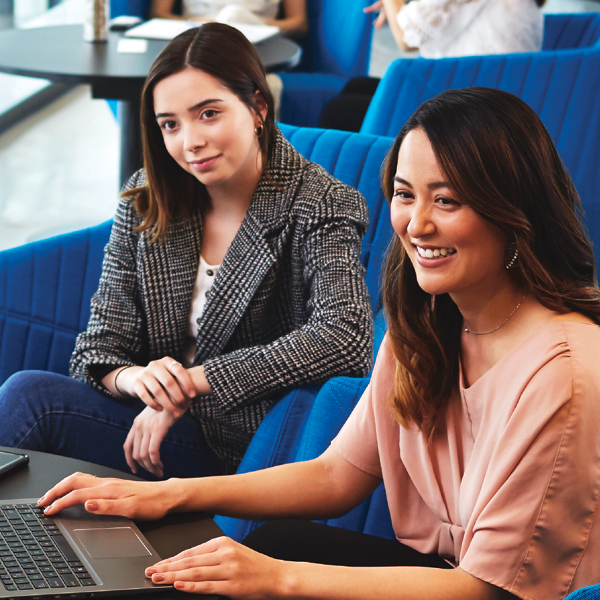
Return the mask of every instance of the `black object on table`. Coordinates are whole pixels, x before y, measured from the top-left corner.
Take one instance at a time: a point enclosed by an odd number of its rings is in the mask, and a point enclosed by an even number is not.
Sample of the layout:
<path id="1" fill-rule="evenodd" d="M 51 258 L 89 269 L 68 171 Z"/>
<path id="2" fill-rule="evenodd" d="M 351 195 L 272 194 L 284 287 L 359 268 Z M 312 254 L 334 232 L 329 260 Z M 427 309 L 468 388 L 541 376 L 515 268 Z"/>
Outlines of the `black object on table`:
<path id="1" fill-rule="evenodd" d="M 84 461 L 33 451 L 0 447 L 0 450 L 28 455 L 30 459 L 28 467 L 13 472 L 0 479 L 0 499 L 5 500 L 40 497 L 49 489 L 62 479 L 78 471 L 89 473 L 101 477 L 118 477 L 123 479 L 140 480 L 136 476 Z M 208 514 L 196 512 L 169 515 L 157 521 L 136 521 L 137 525 L 161 557 L 165 558 L 224 534 Z M 201 596 L 186 594 L 174 591 L 165 592 L 153 597 L 157 600 L 182 600 L 198 598 L 205 600 L 217 599 L 217 596 Z M 122 599 L 128 596 L 117 596 Z"/>
<path id="2" fill-rule="evenodd" d="M 122 34 L 110 31 L 107 43 L 90 43 L 83 40 L 82 24 L 24 29 L 8 29 L 0 32 L 0 72 L 47 79 L 54 82 L 70 84 L 91 84 L 92 98 L 103 99 L 115 99 L 120 101 L 121 149 L 120 179 L 122 185 L 142 165 L 139 117 L 141 91 L 145 78 L 154 59 L 166 45 L 165 41 L 149 40 L 145 54 L 117 53 L 117 47 Z M 288 70 L 299 64 L 302 49 L 294 42 L 279 35 L 255 46 L 268 72 Z"/>

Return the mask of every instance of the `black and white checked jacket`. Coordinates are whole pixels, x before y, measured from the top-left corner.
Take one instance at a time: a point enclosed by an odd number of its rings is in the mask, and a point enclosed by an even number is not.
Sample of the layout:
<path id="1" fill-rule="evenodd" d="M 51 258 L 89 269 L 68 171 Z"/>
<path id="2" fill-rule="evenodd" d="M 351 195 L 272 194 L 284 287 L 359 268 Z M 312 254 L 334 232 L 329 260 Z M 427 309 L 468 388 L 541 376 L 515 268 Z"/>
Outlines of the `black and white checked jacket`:
<path id="1" fill-rule="evenodd" d="M 285 389 L 327 379 L 338 375 L 363 376 L 371 369 L 373 333 L 371 306 L 360 259 L 361 240 L 368 225 L 368 209 L 362 194 L 330 176 L 323 168 L 302 158 L 278 130 L 271 157 L 242 224 L 225 257 L 211 289 L 200 321 L 194 365 L 203 365 L 213 394 L 200 399 L 189 409 L 201 425 L 208 443 L 229 471 L 234 471 L 266 412 Z M 70 367 L 71 376 L 110 394 L 92 375 L 91 365 L 142 365 L 165 356 L 182 359 L 193 290 L 199 264 L 202 230 L 201 214 L 172 222 L 164 245 L 152 243 L 134 230 L 140 221 L 130 200 L 120 201 L 105 254 L 99 287 L 91 302 L 91 316 L 86 330 L 78 336 Z M 131 179 L 131 187 L 145 183 L 143 170 Z"/>

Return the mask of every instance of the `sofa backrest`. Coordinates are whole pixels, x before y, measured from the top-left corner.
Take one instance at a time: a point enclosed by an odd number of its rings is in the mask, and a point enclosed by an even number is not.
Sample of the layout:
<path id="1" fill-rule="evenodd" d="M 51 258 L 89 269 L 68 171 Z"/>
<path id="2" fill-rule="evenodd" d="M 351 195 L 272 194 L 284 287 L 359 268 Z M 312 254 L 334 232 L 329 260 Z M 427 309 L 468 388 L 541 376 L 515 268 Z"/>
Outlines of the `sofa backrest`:
<path id="1" fill-rule="evenodd" d="M 582 13 L 578 14 L 545 14 L 544 35 L 542 50 L 551 50 L 598 47 L 600 46 L 600 13 Z"/>
<path id="2" fill-rule="evenodd" d="M 563 50 L 535 53 L 462 58 L 399 60 L 393 63 L 380 83 L 364 120 L 361 132 L 395 137 L 404 123 L 422 102 L 448 89 L 481 86 L 505 90 L 519 96 L 538 114 L 550 133 L 580 195 L 592 239 L 600 244 L 600 198 L 597 193 L 600 182 L 600 111 L 597 106 L 600 95 L 600 51 Z"/>
<path id="3" fill-rule="evenodd" d="M 363 9 L 373 3 L 369 0 L 307 0 L 309 31 L 301 42 L 303 53 L 300 65 L 296 70 L 304 72 L 317 72 L 337 75 L 349 78 L 368 74 L 372 35 L 372 15 L 363 13 Z"/>

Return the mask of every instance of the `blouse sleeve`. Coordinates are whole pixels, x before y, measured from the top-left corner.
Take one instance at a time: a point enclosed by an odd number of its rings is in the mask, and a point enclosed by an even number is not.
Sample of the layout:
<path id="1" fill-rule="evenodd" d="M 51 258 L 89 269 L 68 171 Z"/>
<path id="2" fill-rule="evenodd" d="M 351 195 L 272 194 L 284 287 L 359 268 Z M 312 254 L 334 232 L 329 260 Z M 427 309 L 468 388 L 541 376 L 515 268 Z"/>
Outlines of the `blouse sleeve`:
<path id="1" fill-rule="evenodd" d="M 499 438 L 486 471 L 483 487 L 472 496 L 476 499 L 466 531 L 459 566 L 471 575 L 503 588 L 521 598 L 541 600 L 559 600 L 568 594 L 588 545 L 597 507 L 600 479 L 600 406 L 593 359 L 566 352 L 556 357 L 537 371 L 526 385 L 515 409 Z"/>
<path id="2" fill-rule="evenodd" d="M 387 409 L 387 405 L 393 385 L 396 362 L 386 334 L 381 345 L 374 368 L 371 381 L 343 427 L 331 443 L 331 447 L 343 458 L 354 466 L 371 475 L 382 478 L 381 454 L 389 453 L 391 449 L 398 446 L 398 425 L 393 418 L 391 411 L 382 418 L 381 411 Z M 382 440 L 391 448 L 379 448 Z M 382 409 L 383 404 L 386 409 Z"/>

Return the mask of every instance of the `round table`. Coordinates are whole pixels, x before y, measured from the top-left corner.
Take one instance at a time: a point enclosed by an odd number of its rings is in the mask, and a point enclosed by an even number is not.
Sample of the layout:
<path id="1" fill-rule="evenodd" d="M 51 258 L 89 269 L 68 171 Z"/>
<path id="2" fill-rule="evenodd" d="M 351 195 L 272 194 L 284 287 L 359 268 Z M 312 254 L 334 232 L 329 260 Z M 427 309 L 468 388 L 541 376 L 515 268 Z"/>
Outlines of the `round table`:
<path id="1" fill-rule="evenodd" d="M 125 182 L 142 164 L 139 119 L 140 95 L 146 75 L 155 57 L 167 45 L 166 41 L 148 40 L 146 53 L 140 54 L 117 53 L 118 42 L 122 37 L 121 33 L 110 32 L 106 43 L 90 43 L 83 40 L 82 25 L 67 25 L 27 29 L 8 29 L 0 32 L 0 72 L 42 78 L 61 83 L 72 84 L 91 84 L 92 98 L 103 99 L 115 99 L 120 101 L 119 113 L 121 126 L 121 183 Z M 267 71 L 271 72 L 291 69 L 299 63 L 302 49 L 294 42 L 281 36 L 276 36 L 255 46 Z"/>
<path id="2" fill-rule="evenodd" d="M 35 498 L 41 497 L 45 492 L 62 479 L 77 471 L 85 472 L 101 477 L 118 477 L 123 479 L 140 480 L 136 476 L 84 461 L 34 451 L 1 447 L 0 450 L 28 455 L 30 459 L 29 466 L 12 472 L 0 478 L 0 499 L 5 500 Z M 158 521 L 136 521 L 137 525 L 160 555 L 164 557 L 172 556 L 188 548 L 202 543 L 223 534 L 209 514 L 195 512 L 171 514 Z M 217 596 L 200 596 L 165 592 L 166 596 L 160 595 L 161 600 L 176 598 L 201 598 L 208 600 Z"/>

